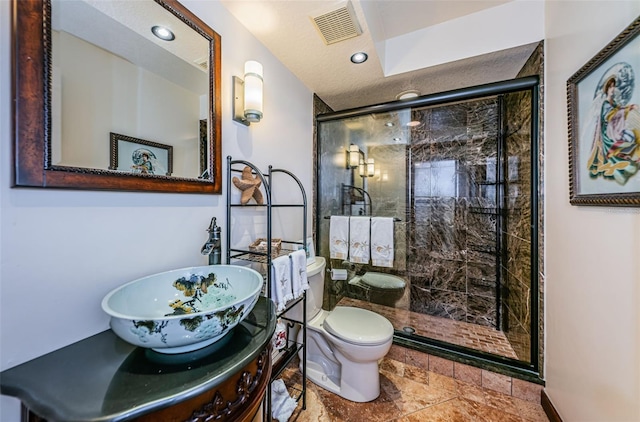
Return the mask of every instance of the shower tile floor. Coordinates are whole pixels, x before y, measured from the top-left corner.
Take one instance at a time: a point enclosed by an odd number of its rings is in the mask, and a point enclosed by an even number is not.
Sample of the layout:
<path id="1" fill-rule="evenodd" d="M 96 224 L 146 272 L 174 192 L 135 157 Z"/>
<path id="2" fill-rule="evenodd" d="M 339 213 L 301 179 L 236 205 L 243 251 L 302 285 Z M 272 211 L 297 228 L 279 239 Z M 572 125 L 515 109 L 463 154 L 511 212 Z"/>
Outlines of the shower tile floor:
<path id="1" fill-rule="evenodd" d="M 420 422 L 439 421 L 462 422 L 549 422 L 539 401 L 541 386 L 520 390 L 521 398 L 508 394 L 423 369 L 424 365 L 417 366 L 410 363 L 417 363 L 410 360 L 403 361 L 394 359 L 398 354 L 399 346 L 393 346 L 391 351 L 380 363 L 380 379 L 381 389 L 380 396 L 371 402 L 363 403 L 351 402 L 321 388 L 310 381 L 307 382 L 306 410 L 302 410 L 301 400 L 289 419 L 292 422 L 391 422 Z M 301 375 L 293 363 L 281 375 L 286 384 L 300 389 Z M 509 391 L 515 391 L 517 385 L 514 381 Z"/>
<path id="2" fill-rule="evenodd" d="M 338 302 L 338 306 L 352 306 L 373 311 L 387 318 L 392 324 L 395 330 L 402 331 L 406 327 L 410 327 L 415 330 L 414 334 L 424 337 L 457 345 L 510 358 L 519 359 L 503 332 L 494 329 L 490 327 L 412 312 L 404 309 L 394 308 L 348 297 L 344 297 Z"/>

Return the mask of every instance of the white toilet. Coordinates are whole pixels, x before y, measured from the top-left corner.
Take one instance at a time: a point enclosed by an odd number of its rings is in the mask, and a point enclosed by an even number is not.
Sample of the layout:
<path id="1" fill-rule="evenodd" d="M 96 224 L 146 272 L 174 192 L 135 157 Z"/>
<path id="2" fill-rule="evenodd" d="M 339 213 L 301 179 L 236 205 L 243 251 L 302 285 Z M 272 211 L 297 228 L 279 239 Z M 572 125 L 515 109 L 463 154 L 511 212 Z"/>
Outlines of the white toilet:
<path id="1" fill-rule="evenodd" d="M 321 257 L 316 257 L 315 261 L 307 266 L 307 274 L 310 287 L 307 291 L 307 377 L 314 383 L 346 399 L 356 402 L 367 402 L 375 399 L 379 396 L 380 388 L 378 361 L 385 356 L 391 347 L 394 331 L 392 324 L 385 318 L 373 312 L 359 308 L 338 306 L 331 312 L 322 309 L 326 260 Z M 291 310 L 295 318 L 301 318 L 301 308 L 297 307 Z M 298 342 L 302 341 L 303 329 L 298 332 Z"/>

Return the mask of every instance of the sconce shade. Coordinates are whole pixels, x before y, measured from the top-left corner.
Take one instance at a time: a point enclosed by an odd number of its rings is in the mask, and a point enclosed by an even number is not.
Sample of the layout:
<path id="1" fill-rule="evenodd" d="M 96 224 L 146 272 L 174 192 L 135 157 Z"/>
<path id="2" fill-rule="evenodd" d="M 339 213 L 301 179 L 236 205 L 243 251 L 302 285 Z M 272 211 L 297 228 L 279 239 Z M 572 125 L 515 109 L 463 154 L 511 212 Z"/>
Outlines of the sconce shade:
<path id="1" fill-rule="evenodd" d="M 367 176 L 369 177 L 373 177 L 375 173 L 375 169 L 374 160 L 373 158 L 369 158 L 368 160 L 367 158 Z"/>
<path id="2" fill-rule="evenodd" d="M 364 161 L 365 160 L 360 160 L 359 165 L 359 175 L 362 177 L 367 177 L 366 170 L 366 165 Z"/>
<path id="3" fill-rule="evenodd" d="M 348 155 L 348 167 L 350 168 L 354 168 L 359 166 L 360 160 L 360 151 L 358 146 L 354 144 L 350 144 Z"/>
<path id="4" fill-rule="evenodd" d="M 252 122 L 259 122 L 263 116 L 263 67 L 259 62 L 253 61 L 247 61 L 244 66 L 244 115 L 247 121 Z"/>

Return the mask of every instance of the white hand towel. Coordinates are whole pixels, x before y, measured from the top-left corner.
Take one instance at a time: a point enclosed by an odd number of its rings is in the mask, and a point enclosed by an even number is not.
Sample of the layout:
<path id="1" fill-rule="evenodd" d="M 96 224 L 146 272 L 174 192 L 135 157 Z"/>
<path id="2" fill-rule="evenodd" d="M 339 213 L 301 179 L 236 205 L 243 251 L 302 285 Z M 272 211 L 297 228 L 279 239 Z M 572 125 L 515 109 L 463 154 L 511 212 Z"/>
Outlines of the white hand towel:
<path id="1" fill-rule="evenodd" d="M 271 399 L 272 417 L 280 422 L 286 422 L 291 416 L 297 405 L 297 401 L 290 396 L 282 379 L 279 379 L 272 382 L 271 387 Z"/>
<path id="2" fill-rule="evenodd" d="M 393 218 L 383 217 L 373 217 L 371 220 L 371 257 L 373 266 L 393 267 L 394 255 L 394 223 Z"/>
<path id="3" fill-rule="evenodd" d="M 331 216 L 330 223 L 330 258 L 335 259 L 347 259 L 349 250 L 349 217 L 345 216 Z"/>
<path id="4" fill-rule="evenodd" d="M 301 296 L 305 290 L 309 288 L 306 269 L 307 263 L 306 253 L 304 249 L 300 249 L 290 254 L 291 262 L 292 274 L 293 298 L 295 299 Z"/>
<path id="5" fill-rule="evenodd" d="M 271 293 L 271 298 L 275 303 L 277 311 L 279 312 L 285 309 L 286 303 L 293 298 L 292 290 L 291 269 L 291 263 L 288 256 L 282 256 L 274 259 L 272 262 Z"/>
<path id="6" fill-rule="evenodd" d="M 351 217 L 349 225 L 349 253 L 350 261 L 356 263 L 368 264 L 370 257 L 370 217 Z"/>

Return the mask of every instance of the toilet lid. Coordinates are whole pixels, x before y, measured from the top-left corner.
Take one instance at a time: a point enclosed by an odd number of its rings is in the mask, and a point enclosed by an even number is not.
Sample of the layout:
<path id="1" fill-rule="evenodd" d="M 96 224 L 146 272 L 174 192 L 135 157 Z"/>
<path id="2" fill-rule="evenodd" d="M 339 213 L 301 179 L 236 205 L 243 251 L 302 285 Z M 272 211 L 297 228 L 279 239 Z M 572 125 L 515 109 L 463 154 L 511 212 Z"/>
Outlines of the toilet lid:
<path id="1" fill-rule="evenodd" d="M 325 318 L 323 325 L 324 329 L 331 334 L 353 344 L 368 345 L 375 345 L 384 343 L 392 338 L 394 330 L 392 324 L 384 317 L 376 313 L 359 308 L 338 306 Z"/>

